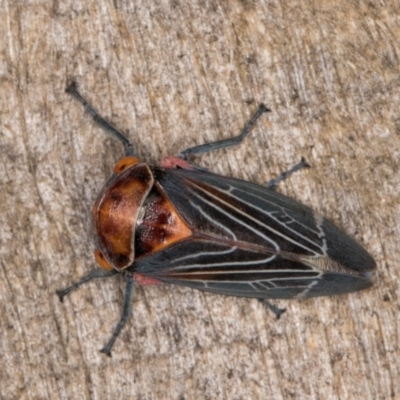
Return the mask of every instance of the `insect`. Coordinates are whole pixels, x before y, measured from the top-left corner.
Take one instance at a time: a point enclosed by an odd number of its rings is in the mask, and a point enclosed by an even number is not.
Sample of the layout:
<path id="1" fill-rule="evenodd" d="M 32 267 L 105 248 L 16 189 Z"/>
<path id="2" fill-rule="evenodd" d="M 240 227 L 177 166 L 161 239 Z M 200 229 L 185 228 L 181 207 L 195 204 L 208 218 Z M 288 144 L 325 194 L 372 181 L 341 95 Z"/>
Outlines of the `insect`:
<path id="1" fill-rule="evenodd" d="M 132 143 L 118 130 L 99 115 L 78 92 L 76 83 L 71 83 L 66 90 L 80 102 L 99 125 L 124 145 L 126 155 L 116 163 L 113 173 L 98 196 L 92 211 L 97 249 L 94 256 L 101 269 L 94 269 L 76 283 L 57 292 L 60 299 L 84 283 L 96 278 L 105 278 L 119 274 L 124 276 L 126 283 L 122 315 L 109 341 L 101 351 L 110 356 L 113 345 L 131 313 L 134 282 L 141 284 L 171 283 L 220 294 L 260 299 L 279 316 L 283 311 L 270 304 L 267 299 L 294 299 L 341 294 L 369 288 L 372 284 L 372 272 L 376 267 L 375 261 L 365 249 L 329 221 L 311 209 L 275 191 L 278 184 L 296 171 L 308 166 L 305 159 L 264 186 L 258 184 L 214 174 L 192 164 L 187 160 L 190 156 L 239 144 L 248 134 L 261 115 L 269 110 L 262 104 L 238 136 L 185 149 L 178 156 L 165 158 L 159 166 L 150 166 L 139 161 Z"/>

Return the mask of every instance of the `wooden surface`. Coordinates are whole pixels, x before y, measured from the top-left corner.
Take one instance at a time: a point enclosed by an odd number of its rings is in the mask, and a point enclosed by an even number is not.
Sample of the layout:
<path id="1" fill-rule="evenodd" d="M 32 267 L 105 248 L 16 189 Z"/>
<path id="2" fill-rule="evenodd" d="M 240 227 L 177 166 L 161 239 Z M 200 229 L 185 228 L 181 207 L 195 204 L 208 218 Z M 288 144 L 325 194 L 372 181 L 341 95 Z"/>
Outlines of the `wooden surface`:
<path id="1" fill-rule="evenodd" d="M 400 138 L 399 3 L 395 0 L 362 2 L 334 1 L 138 1 L 130 0 L 20 1 L 3 0 L 1 4 L 0 101 L 0 260 L 0 322 L 1 332 L 0 399 L 400 399 L 399 304 Z M 63 92 L 72 78 L 95 107 L 133 140 L 142 159 L 152 164 L 189 146 L 236 134 L 262 101 L 274 111 L 263 119 L 241 147 L 196 158 L 197 163 L 215 172 L 263 183 L 305 157 L 314 168 L 298 174 L 280 186 L 280 191 L 320 211 L 363 244 L 377 261 L 376 285 L 369 291 L 344 296 L 300 301 L 277 301 L 288 312 L 278 321 L 255 300 L 224 297 L 172 286 L 136 288 L 132 317 L 116 344 L 111 359 L 99 353 L 119 318 L 124 285 L 119 278 L 90 283 L 60 303 L 54 291 L 69 284 L 94 267 L 90 207 L 123 149 L 100 131 L 78 103 Z"/>

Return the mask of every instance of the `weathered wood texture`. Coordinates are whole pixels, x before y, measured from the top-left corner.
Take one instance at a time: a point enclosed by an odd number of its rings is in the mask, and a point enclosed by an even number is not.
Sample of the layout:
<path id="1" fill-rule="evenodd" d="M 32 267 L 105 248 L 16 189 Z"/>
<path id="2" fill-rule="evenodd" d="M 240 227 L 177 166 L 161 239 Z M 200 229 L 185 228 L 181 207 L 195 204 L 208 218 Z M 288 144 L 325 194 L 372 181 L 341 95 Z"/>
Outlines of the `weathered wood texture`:
<path id="1" fill-rule="evenodd" d="M 0 12 L 1 57 L 0 62 L 0 215 L 0 274 L 1 336 L 0 399 L 379 399 L 400 398 L 399 305 L 400 137 L 399 4 L 396 0 L 360 2 L 338 1 L 129 1 L 119 0 L 21 1 L 2 0 Z M 295 163 L 304 155 L 314 168 L 298 174 L 280 186 L 280 190 L 323 213 L 359 240 L 377 260 L 376 287 L 360 294 L 303 301 L 279 301 L 288 312 L 278 321 L 256 301 L 218 296 L 169 285 L 136 289 L 133 316 L 116 345 L 111 360 L 98 352 L 118 321 L 124 284 L 117 279 L 89 284 L 60 303 L 54 291 L 72 282 L 94 266 L 90 207 L 123 149 L 101 132 L 78 103 L 63 92 L 69 79 L 77 79 L 81 89 L 99 111 L 133 139 L 142 159 L 153 163 L 188 146 L 226 137 L 238 132 L 261 101 L 274 111 L 263 118 L 242 147 L 198 157 L 196 162 L 216 172 L 262 183 Z"/>

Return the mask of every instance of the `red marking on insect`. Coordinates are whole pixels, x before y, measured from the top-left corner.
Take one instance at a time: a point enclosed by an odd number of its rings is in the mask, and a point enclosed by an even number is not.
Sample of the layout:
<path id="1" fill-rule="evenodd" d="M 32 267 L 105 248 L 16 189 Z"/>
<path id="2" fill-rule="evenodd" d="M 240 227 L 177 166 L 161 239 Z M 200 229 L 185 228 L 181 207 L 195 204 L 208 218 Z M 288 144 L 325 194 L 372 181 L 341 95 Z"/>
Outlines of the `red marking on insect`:
<path id="1" fill-rule="evenodd" d="M 197 170 L 195 169 L 197 168 L 187 161 L 175 156 L 166 156 L 161 162 L 161 166 L 165 168 L 180 168 L 190 170 Z"/>
<path id="2" fill-rule="evenodd" d="M 153 278 L 148 277 L 144 275 L 138 273 L 134 273 L 133 276 L 134 281 L 139 284 L 143 286 L 147 286 L 154 285 L 164 284 L 164 282 L 160 280 Z"/>

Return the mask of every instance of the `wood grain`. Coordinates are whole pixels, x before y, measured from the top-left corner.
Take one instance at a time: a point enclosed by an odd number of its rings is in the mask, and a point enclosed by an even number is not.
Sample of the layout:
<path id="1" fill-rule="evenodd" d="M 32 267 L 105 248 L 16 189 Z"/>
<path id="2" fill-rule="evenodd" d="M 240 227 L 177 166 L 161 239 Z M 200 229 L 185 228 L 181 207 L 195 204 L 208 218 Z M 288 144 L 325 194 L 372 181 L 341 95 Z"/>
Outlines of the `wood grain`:
<path id="1" fill-rule="evenodd" d="M 399 299 L 400 141 L 399 2 L 309 1 L 142 1 L 130 0 L 18 1 L 3 0 L 0 10 L 0 148 L 1 154 L 0 171 L 0 324 L 1 330 L 0 399 L 400 399 Z M 276 303 L 288 312 L 278 321 L 256 301 L 219 296 L 171 286 L 136 288 L 132 318 L 116 344 L 111 360 L 98 352 L 110 336 L 121 311 L 124 283 L 117 278 L 89 284 L 60 303 L 54 291 L 76 280 L 94 266 L 90 210 L 96 196 L 122 152 L 121 146 L 102 133 L 80 106 L 63 91 L 72 78 L 96 108 L 133 140 L 142 159 L 152 164 L 191 145 L 228 137 L 238 132 L 261 101 L 274 111 L 263 119 L 241 147 L 197 157 L 196 162 L 215 172 L 263 183 L 305 157 L 313 167 L 282 184 L 279 190 L 318 210 L 346 230 L 368 249 L 377 261 L 376 285 L 371 290 L 346 296 Z"/>

